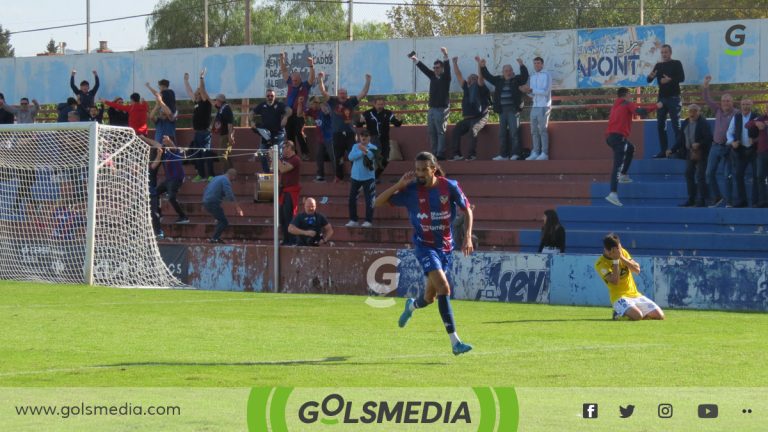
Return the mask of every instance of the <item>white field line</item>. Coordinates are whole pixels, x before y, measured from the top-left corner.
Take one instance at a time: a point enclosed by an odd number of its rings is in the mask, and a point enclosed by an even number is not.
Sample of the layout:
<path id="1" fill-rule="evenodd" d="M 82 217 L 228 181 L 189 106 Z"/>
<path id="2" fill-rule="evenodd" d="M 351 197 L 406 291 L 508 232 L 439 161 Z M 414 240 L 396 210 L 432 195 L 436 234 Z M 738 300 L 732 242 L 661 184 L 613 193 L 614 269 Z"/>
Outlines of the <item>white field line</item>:
<path id="1" fill-rule="evenodd" d="M 585 351 L 600 350 L 634 350 L 665 346 L 665 344 L 641 344 L 634 343 L 630 344 L 595 345 L 574 347 L 563 347 L 540 349 L 492 351 L 486 352 L 475 350 L 465 356 L 504 356 L 528 354 L 547 352 Z M 95 370 L 138 367 L 165 367 L 165 364 L 154 365 L 150 364 L 142 365 L 128 365 L 124 364 L 74 367 L 70 368 L 56 368 L 26 371 L 4 372 L 0 373 L 0 377 L 7 377 L 42 374 L 68 373 Z M 315 359 L 266 360 L 250 360 L 254 363 L 253 367 L 276 365 L 287 365 L 300 366 L 326 362 L 344 364 L 343 360 L 336 361 L 325 358 L 317 358 Z M 421 354 L 407 354 L 391 356 L 383 356 L 351 357 L 347 360 L 362 361 L 374 361 L 379 362 L 383 360 L 401 359 L 432 358 L 442 357 L 441 353 L 425 353 Z M 200 363 L 186 363 L 175 367 L 192 367 L 199 365 L 211 365 L 205 361 Z M 444 358 L 454 358 L 446 349 Z M 246 364 L 250 361 L 239 361 Z"/>
<path id="2" fill-rule="evenodd" d="M 246 301 L 261 301 L 284 300 L 303 300 L 332 299 L 325 295 L 298 295 L 297 293 L 296 298 L 287 297 L 290 295 L 282 295 L 278 297 L 271 297 L 267 298 L 259 296 L 259 297 L 224 299 L 210 299 L 188 300 L 177 300 L 144 302 L 113 302 L 91 303 L 53 303 L 31 304 L 0 304 L 0 308 L 37 308 L 60 307 L 89 306 L 110 306 L 133 305 L 153 305 L 191 303 L 220 303 Z"/>

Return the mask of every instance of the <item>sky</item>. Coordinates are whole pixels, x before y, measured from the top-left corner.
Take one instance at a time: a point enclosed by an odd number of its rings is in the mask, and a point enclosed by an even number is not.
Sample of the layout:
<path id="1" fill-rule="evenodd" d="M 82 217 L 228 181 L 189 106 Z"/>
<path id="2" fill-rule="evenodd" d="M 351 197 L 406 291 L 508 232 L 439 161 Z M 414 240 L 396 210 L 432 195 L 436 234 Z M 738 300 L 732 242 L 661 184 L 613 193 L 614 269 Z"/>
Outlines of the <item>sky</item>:
<path id="1" fill-rule="evenodd" d="M 86 0 L 33 0 L 11 1 L 5 0 L 2 5 L 0 20 L 3 29 L 11 32 L 86 22 Z M 147 45 L 146 17 L 129 19 L 91 25 L 91 49 L 98 48 L 99 41 L 106 40 L 113 51 L 135 51 Z M 86 25 L 82 26 L 26 33 L 12 34 L 10 41 L 15 50 L 16 57 L 28 57 L 44 51 L 51 37 L 57 42 L 66 42 L 69 50 L 84 50 L 86 46 Z M 150 13 L 159 0 L 90 0 L 91 21 Z M 354 22 L 371 21 L 385 21 L 389 6 L 354 4 Z M 396 2 L 396 0 L 372 0 L 379 3 Z M 255 6 L 260 0 L 253 0 Z"/>

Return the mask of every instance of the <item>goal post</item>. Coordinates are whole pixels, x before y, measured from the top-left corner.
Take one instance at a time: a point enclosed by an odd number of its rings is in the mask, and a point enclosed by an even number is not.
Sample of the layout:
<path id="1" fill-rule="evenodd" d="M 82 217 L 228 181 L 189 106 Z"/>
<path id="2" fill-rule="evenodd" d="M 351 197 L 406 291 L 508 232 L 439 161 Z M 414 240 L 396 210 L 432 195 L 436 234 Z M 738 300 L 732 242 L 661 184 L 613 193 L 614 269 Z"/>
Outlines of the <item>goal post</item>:
<path id="1" fill-rule="evenodd" d="M 182 283 L 171 274 L 161 257 L 152 227 L 148 179 L 150 147 L 136 136 L 132 129 L 81 122 L 75 123 L 0 125 L 0 279 L 61 282 L 123 287 L 183 287 Z"/>

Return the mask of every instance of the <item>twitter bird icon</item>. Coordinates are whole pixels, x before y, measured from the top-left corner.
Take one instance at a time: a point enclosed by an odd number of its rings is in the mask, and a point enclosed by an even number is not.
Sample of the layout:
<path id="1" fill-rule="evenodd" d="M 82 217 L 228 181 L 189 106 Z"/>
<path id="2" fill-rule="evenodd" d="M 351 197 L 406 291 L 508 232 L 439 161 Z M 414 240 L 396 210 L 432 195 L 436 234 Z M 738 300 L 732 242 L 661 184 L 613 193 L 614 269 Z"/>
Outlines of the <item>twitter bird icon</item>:
<path id="1" fill-rule="evenodd" d="M 630 404 L 625 407 L 620 406 L 620 417 L 623 418 L 627 418 L 631 416 L 632 416 L 633 412 L 634 412 L 635 406 Z"/>

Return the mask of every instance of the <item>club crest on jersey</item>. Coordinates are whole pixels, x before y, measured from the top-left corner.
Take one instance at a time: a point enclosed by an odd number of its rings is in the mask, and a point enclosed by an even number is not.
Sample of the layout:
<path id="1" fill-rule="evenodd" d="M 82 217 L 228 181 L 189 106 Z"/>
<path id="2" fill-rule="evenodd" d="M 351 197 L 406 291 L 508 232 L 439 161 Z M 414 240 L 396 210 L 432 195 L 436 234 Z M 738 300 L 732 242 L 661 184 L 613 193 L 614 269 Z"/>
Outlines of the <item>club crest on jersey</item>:
<path id="1" fill-rule="evenodd" d="M 448 196 L 440 196 L 440 200 L 441 204 L 446 204 L 448 202 L 449 198 Z"/>
<path id="2" fill-rule="evenodd" d="M 429 217 L 430 216 L 425 213 L 419 213 L 418 212 L 417 217 L 419 220 L 428 219 Z"/>
<path id="3" fill-rule="evenodd" d="M 424 204 L 426 201 L 426 199 L 422 198 L 420 198 L 419 201 L 420 204 Z"/>

